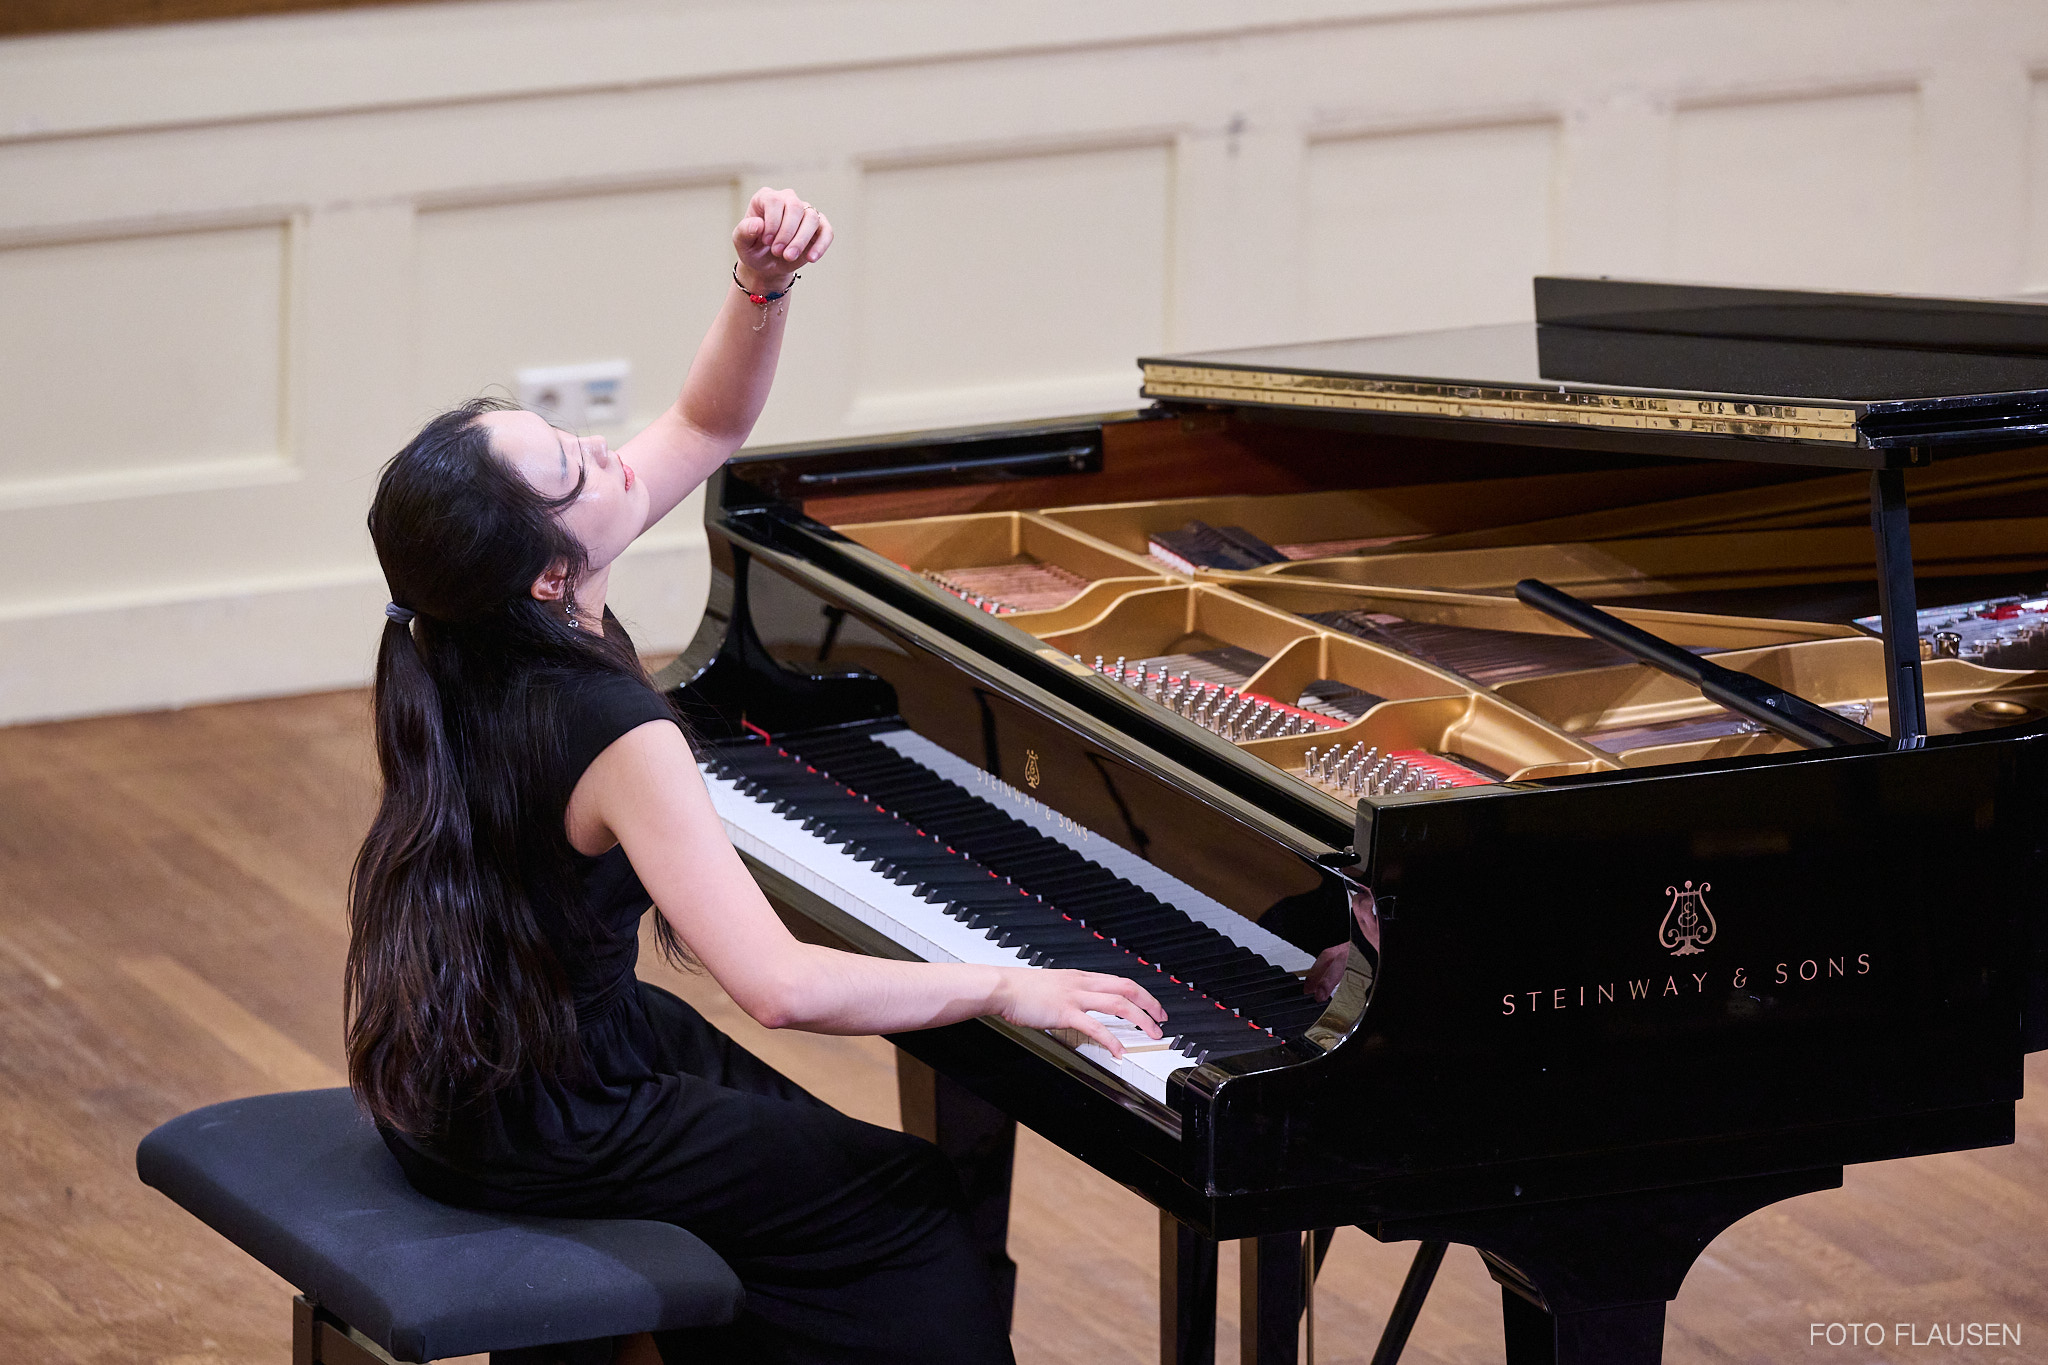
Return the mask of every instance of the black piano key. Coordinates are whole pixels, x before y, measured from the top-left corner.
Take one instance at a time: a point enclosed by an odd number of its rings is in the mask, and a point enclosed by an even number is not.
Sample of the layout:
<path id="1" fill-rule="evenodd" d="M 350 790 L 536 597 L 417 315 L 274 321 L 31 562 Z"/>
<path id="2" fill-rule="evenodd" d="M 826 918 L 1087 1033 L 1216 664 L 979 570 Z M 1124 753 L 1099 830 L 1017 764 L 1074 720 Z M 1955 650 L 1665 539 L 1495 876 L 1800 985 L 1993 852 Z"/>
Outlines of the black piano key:
<path id="1" fill-rule="evenodd" d="M 1318 1020 L 1327 1007 L 1327 1003 L 1304 994 L 1299 1001 L 1268 1007 L 1262 1020 L 1277 1033 L 1285 1035 L 1303 1030 Z"/>
<path id="2" fill-rule="evenodd" d="M 1098 888 L 1099 869 L 1084 870 L 1075 869 L 1039 874 L 997 868 L 1020 885 L 1028 885 L 1038 894 L 1050 901 L 1060 902 L 1076 898 Z"/>
<path id="3" fill-rule="evenodd" d="M 1272 1011 L 1283 1009 L 1302 998 L 1300 983 L 1289 980 L 1258 988 L 1217 988 L 1204 983 L 1197 983 L 1197 988 L 1244 1016 L 1266 1024 L 1272 1024 Z"/>
<path id="4" fill-rule="evenodd" d="M 1040 947 L 1049 948 L 1091 946 L 1099 942 L 1083 931 L 1076 930 L 1055 918 L 1026 918 L 1021 917 L 1007 921 L 995 940 L 1004 947 Z"/>
<path id="5" fill-rule="evenodd" d="M 1268 968 L 1263 971 L 1190 968 L 1176 962 L 1174 974 L 1196 983 L 1206 992 L 1237 1007 L 1240 999 L 1252 993 L 1272 988 L 1297 989 L 1300 983 L 1291 974 Z"/>
<path id="6" fill-rule="evenodd" d="M 1107 919 L 1141 922 L 1193 922 L 1182 911 L 1166 905 L 1139 889 L 1122 882 L 1115 882 L 1066 898 L 1078 908 Z"/>
<path id="7" fill-rule="evenodd" d="M 1011 854 L 991 854 L 990 867 L 1017 881 L 1049 882 L 1063 875 L 1072 877 L 1072 865 L 1051 850 L 1040 847 Z M 957 837 L 949 832 L 944 836 L 950 839 Z"/>
<path id="8" fill-rule="evenodd" d="M 1256 971 L 1249 969 L 1235 973 L 1220 971 L 1197 974 L 1206 978 L 1205 988 L 1219 996 L 1248 997 L 1254 994 L 1277 991 L 1284 997 L 1300 991 L 1303 981 L 1293 973 L 1264 964 L 1264 969 Z"/>
<path id="9" fill-rule="evenodd" d="M 1176 975 L 1185 975 L 1207 966 L 1217 966 L 1232 959 L 1225 949 L 1216 947 L 1213 938 L 1189 932 L 1148 935 L 1144 934 L 1112 933 L 1104 929 L 1121 944 L 1139 955 L 1165 962 L 1170 962 L 1177 968 Z"/>
<path id="10" fill-rule="evenodd" d="M 1130 975 L 1125 966 L 1126 959 L 1113 951 L 1094 953 L 1083 950 L 1044 952 L 1034 964 L 1055 969 L 1074 970 L 1113 975 Z"/>

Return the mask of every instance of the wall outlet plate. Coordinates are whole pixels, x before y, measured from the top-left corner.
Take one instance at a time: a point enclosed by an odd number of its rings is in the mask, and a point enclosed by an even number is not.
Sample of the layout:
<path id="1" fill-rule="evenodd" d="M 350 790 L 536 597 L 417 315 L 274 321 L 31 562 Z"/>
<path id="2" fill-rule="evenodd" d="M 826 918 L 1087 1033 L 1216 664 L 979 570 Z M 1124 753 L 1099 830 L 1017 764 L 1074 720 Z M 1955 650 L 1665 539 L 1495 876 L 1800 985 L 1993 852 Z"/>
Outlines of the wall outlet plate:
<path id="1" fill-rule="evenodd" d="M 516 402 L 558 426 L 575 431 L 621 424 L 629 417 L 630 362 L 623 359 L 574 365 L 524 368 L 517 371 L 514 389 Z"/>

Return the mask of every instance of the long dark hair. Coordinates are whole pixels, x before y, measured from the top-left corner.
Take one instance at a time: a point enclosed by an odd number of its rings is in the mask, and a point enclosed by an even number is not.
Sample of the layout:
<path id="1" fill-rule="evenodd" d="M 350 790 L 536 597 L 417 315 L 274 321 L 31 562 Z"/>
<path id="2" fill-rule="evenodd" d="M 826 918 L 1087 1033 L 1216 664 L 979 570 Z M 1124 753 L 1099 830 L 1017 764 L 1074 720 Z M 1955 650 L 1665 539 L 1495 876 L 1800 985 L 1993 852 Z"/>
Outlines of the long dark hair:
<path id="1" fill-rule="evenodd" d="M 345 980 L 349 1076 L 369 1114 L 401 1132 L 432 1133 L 458 1108 L 524 1076 L 571 1076 L 581 1068 L 573 1000 L 542 921 L 587 928 L 573 853 L 565 832 L 560 714 L 566 684 L 591 674 L 614 673 L 651 685 L 626 643 L 576 628 L 560 604 L 536 600 L 530 586 L 554 563 L 567 565 L 569 595 L 587 566 L 584 550 L 559 517 L 583 486 L 551 500 L 492 452 L 481 415 L 510 405 L 480 398 L 433 419 L 384 468 L 367 520 L 394 604 L 416 614 L 410 623 L 387 620 L 378 652 L 374 692 L 376 746 L 384 784 L 380 808 L 354 864 L 349 896 L 351 937 Z M 656 926 L 664 949 L 680 959 L 682 946 L 664 920 Z"/>

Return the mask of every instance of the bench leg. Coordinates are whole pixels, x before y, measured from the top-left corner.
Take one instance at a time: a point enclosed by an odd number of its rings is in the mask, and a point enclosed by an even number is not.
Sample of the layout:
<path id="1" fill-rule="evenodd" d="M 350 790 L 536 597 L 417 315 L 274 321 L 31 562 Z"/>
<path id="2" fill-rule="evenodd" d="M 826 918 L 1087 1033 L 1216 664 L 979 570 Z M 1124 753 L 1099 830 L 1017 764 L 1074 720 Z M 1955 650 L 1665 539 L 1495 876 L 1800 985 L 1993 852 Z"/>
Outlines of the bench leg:
<path id="1" fill-rule="evenodd" d="M 398 1365 L 392 1357 L 332 1314 L 319 1308 L 301 1293 L 293 1299 L 293 1365 Z"/>

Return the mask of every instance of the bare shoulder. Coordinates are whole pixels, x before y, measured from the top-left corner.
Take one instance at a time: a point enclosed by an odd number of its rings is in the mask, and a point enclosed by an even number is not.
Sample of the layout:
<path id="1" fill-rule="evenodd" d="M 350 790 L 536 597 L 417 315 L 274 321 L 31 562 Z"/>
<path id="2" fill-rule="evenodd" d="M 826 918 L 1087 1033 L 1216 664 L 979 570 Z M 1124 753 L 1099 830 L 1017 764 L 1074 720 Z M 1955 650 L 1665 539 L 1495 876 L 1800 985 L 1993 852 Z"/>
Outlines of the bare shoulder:
<path id="1" fill-rule="evenodd" d="M 672 819 L 705 800 L 705 792 L 689 745 L 675 721 L 653 718 L 622 734 L 598 754 L 578 780 L 564 814 L 570 845 L 587 856 L 597 856 L 621 841 L 624 825 L 651 819 Z"/>

